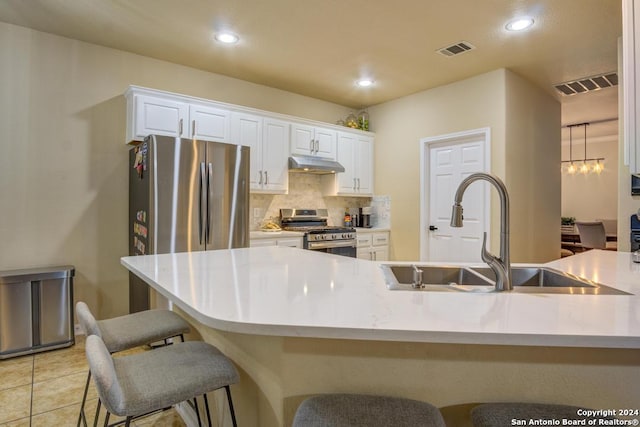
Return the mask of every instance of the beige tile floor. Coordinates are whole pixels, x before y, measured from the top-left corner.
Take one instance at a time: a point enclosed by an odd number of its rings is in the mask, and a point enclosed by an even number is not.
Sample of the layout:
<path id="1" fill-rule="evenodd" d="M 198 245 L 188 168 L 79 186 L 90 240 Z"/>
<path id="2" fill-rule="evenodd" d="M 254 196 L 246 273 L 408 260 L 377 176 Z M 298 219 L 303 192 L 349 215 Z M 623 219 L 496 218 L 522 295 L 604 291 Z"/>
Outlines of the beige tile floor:
<path id="1" fill-rule="evenodd" d="M 83 391 L 88 370 L 84 350 L 84 336 L 77 336 L 75 345 L 69 348 L 56 350 L 10 359 L 0 360 L 0 427 L 23 427 L 76 426 Z M 174 409 L 136 420 L 132 425 L 150 427 L 179 427 L 186 426 Z M 86 408 L 88 419 L 91 425 L 97 404 L 97 393 L 92 385 L 89 392 Z M 117 422 L 118 418 L 111 417 L 109 422 Z M 103 418 L 105 413 L 104 408 L 101 412 Z M 134 351 L 144 351 L 142 348 Z"/>

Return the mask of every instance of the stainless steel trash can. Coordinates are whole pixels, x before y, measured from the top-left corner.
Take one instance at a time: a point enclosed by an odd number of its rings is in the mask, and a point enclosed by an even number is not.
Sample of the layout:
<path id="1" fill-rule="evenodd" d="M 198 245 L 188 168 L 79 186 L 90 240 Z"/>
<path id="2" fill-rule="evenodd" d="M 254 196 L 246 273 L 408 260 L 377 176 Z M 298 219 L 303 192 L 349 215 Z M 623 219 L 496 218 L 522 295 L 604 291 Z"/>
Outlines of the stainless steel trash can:
<path id="1" fill-rule="evenodd" d="M 58 266 L 0 272 L 0 359 L 70 346 L 75 343 L 73 325 L 73 279 L 75 271 L 74 266 Z"/>

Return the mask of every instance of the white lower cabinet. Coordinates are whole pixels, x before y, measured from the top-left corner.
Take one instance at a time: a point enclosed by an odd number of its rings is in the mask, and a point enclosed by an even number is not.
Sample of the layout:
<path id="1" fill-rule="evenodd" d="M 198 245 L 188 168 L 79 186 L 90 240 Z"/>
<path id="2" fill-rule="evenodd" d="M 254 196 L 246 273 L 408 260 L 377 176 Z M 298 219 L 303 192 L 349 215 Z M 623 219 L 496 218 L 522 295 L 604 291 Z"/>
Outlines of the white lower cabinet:
<path id="1" fill-rule="evenodd" d="M 250 240 L 250 247 L 255 247 L 278 246 L 284 246 L 288 247 L 301 248 L 303 247 L 303 237 L 287 237 L 285 238 L 278 238 L 258 239 L 254 239 Z"/>
<path id="2" fill-rule="evenodd" d="M 363 231 L 357 230 L 357 258 L 375 261 L 389 261 L 389 231 Z"/>

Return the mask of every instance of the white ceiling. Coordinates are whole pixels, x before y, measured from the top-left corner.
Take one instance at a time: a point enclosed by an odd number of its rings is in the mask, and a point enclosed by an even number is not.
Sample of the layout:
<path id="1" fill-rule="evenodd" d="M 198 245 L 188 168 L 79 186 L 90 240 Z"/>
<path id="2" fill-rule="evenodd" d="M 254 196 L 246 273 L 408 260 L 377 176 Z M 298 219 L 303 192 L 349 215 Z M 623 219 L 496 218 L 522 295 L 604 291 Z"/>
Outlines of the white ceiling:
<path id="1" fill-rule="evenodd" d="M 597 94 L 562 97 L 552 88 L 553 84 L 617 70 L 617 40 L 621 35 L 621 0 L 222 0 L 0 0 L 0 21 L 173 62 L 357 108 L 376 104 L 503 67 L 510 68 L 563 101 L 563 124 L 617 117 L 617 89 L 606 89 Z M 504 30 L 505 22 L 519 15 L 530 15 L 537 21 L 528 33 L 510 33 Z M 465 40 L 478 49 L 454 57 L 440 56 L 435 50 Z M 217 29 L 230 29 L 242 38 L 236 46 L 223 46 L 213 41 L 212 34 Z M 364 76 L 372 77 L 377 84 L 365 90 L 354 86 L 354 80 Z"/>

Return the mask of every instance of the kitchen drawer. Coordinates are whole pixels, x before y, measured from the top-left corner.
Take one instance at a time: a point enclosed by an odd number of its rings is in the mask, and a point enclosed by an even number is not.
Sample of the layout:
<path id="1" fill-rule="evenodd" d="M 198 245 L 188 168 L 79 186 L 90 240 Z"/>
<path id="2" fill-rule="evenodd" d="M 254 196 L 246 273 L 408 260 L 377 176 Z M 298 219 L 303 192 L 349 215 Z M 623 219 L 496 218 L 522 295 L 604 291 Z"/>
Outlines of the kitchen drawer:
<path id="1" fill-rule="evenodd" d="M 372 245 L 373 237 L 374 236 L 370 233 L 366 233 L 360 234 L 362 233 L 357 233 L 356 236 L 357 242 L 356 246 L 359 247 L 368 247 Z"/>
<path id="2" fill-rule="evenodd" d="M 388 245 L 389 243 L 389 233 L 387 232 L 382 232 L 380 233 L 374 233 L 372 236 L 372 245 L 375 246 Z"/>

